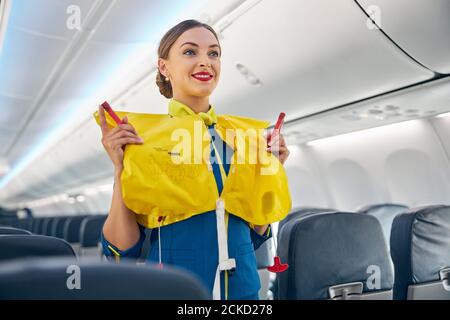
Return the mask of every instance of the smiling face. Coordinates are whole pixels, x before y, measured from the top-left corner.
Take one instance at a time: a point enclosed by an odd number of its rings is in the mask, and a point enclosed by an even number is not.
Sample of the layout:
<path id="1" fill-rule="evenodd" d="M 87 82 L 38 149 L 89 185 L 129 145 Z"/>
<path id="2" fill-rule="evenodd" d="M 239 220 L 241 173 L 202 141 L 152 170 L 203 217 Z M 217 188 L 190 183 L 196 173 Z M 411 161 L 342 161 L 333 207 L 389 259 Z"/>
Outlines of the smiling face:
<path id="1" fill-rule="evenodd" d="M 220 55 L 221 57 L 221 49 L 215 36 L 208 29 L 201 27 L 197 27 L 184 32 L 171 47 L 168 59 L 159 58 L 158 65 L 161 72 L 164 76 L 169 77 L 172 86 L 174 98 L 193 97 L 205 97 L 210 96 L 216 87 L 220 78 L 221 66 Z M 193 75 L 204 72 L 198 76 Z"/>

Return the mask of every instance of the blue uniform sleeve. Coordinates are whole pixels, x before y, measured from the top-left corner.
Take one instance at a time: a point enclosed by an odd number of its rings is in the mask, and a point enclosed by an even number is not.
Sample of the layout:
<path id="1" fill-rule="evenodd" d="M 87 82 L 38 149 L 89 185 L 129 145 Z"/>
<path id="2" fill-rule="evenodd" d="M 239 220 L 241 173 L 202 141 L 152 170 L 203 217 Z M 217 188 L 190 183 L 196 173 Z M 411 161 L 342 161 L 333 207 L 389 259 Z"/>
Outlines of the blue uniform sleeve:
<path id="1" fill-rule="evenodd" d="M 104 236 L 103 231 L 101 234 L 101 241 L 103 250 L 103 254 L 105 255 L 108 260 L 119 262 L 122 258 L 129 259 L 138 259 L 140 255 L 141 251 L 145 238 L 145 228 L 139 225 L 140 233 L 140 237 L 137 243 L 133 246 L 125 250 L 120 250 L 115 246 L 108 241 Z"/>
<path id="2" fill-rule="evenodd" d="M 257 250 L 264 242 L 272 237 L 272 230 L 271 225 L 269 225 L 266 231 L 263 235 L 261 235 L 258 233 L 252 228 L 250 228 L 251 232 L 251 238 L 254 248 L 254 250 Z"/>

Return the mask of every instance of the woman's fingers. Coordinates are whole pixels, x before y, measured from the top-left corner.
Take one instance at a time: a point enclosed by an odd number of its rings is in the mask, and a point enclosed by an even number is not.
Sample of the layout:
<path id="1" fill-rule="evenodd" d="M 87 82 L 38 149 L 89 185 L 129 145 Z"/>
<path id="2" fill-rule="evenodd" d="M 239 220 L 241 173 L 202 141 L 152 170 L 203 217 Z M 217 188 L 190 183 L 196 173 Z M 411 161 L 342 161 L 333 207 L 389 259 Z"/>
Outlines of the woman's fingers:
<path id="1" fill-rule="evenodd" d="M 290 153 L 290 151 L 285 147 L 283 147 L 283 150 L 280 150 L 280 155 L 279 159 L 282 164 L 284 164 L 288 157 L 289 157 Z"/>
<path id="2" fill-rule="evenodd" d="M 100 125 L 102 132 L 103 135 L 106 135 L 108 131 L 108 127 L 107 125 L 106 118 L 104 110 L 105 109 L 101 106 L 99 106 L 99 113 Z"/>
<path id="3" fill-rule="evenodd" d="M 126 138 L 123 138 L 117 139 L 111 142 L 111 148 L 115 150 L 121 148 L 126 145 L 129 144 L 143 144 L 143 141 L 140 140 L 136 138 L 124 137 Z"/>
<path id="4" fill-rule="evenodd" d="M 267 151 L 274 153 L 281 153 L 286 151 L 289 149 L 285 146 L 277 146 L 273 145 L 275 146 L 269 147 L 268 146 Z"/>
<path id="5" fill-rule="evenodd" d="M 123 168 L 123 147 L 128 144 L 134 144 L 139 145 L 144 143 L 142 138 L 138 137 L 137 133 L 135 129 L 132 125 L 128 123 L 128 118 L 124 117 L 121 124 L 113 128 L 109 128 L 107 123 L 106 116 L 104 108 L 100 106 L 99 109 L 99 122 L 101 127 L 102 133 L 102 138 L 101 140 L 104 147 L 116 168 Z"/>
<path id="6" fill-rule="evenodd" d="M 274 135 L 273 139 L 266 150 L 269 152 L 273 153 L 280 161 L 280 162 L 284 164 L 284 163 L 287 159 L 290 153 L 290 152 L 287 147 L 286 144 L 285 140 L 282 134 L 280 134 L 275 136 Z"/>
<path id="7" fill-rule="evenodd" d="M 135 129 L 131 124 L 125 123 L 118 126 L 118 127 L 122 129 L 127 131 L 132 132 L 136 135 L 138 135 L 137 131 Z M 124 119 L 126 119 L 125 117 Z"/>
<path id="8" fill-rule="evenodd" d="M 279 136 L 280 142 L 280 146 L 286 146 L 286 143 L 283 135 L 281 133 Z"/>
<path id="9" fill-rule="evenodd" d="M 106 135 L 104 136 L 109 137 L 111 137 L 118 133 L 118 132 L 125 131 L 123 130 L 119 127 L 115 127 L 111 129 L 110 129 Z"/>
<path id="10" fill-rule="evenodd" d="M 289 156 L 290 152 L 287 147 L 283 146 L 284 147 L 274 148 L 268 148 L 268 151 L 274 154 L 274 156 L 276 156 L 283 165 Z"/>
<path id="11" fill-rule="evenodd" d="M 113 140 L 126 137 L 135 138 L 139 140 L 139 139 L 143 140 L 140 137 L 129 131 L 123 130 L 119 130 L 109 136 L 109 139 L 112 140 Z"/>
<path id="12" fill-rule="evenodd" d="M 138 144 L 142 144 L 144 143 L 143 139 L 139 137 L 128 131 L 122 130 L 120 130 L 113 135 L 107 138 L 106 140 L 106 144 L 112 149 L 117 149 L 119 143 L 121 148 L 124 145 L 123 141 L 129 141 L 125 144 L 129 143 Z"/>
<path id="13" fill-rule="evenodd" d="M 112 135 L 121 130 L 125 130 L 133 133 L 136 135 L 138 135 L 136 130 L 135 129 L 132 125 L 128 123 L 128 118 L 124 117 L 122 121 L 124 123 L 112 129 L 109 129 L 107 124 L 105 112 L 103 107 L 99 105 L 99 112 L 100 124 L 102 131 L 103 135 L 107 134 Z"/>
<path id="14" fill-rule="evenodd" d="M 276 145 L 282 146 L 286 146 L 286 143 L 283 135 L 281 134 L 277 135 L 276 135 L 273 137 L 268 145 L 271 146 L 278 146 Z"/>
<path id="15" fill-rule="evenodd" d="M 122 124 L 124 125 L 120 125 L 112 129 L 107 133 L 106 138 L 109 139 L 110 139 L 117 136 L 118 133 L 123 132 L 128 132 L 134 136 L 140 138 L 137 134 L 136 130 L 130 125 L 128 125 Z"/>

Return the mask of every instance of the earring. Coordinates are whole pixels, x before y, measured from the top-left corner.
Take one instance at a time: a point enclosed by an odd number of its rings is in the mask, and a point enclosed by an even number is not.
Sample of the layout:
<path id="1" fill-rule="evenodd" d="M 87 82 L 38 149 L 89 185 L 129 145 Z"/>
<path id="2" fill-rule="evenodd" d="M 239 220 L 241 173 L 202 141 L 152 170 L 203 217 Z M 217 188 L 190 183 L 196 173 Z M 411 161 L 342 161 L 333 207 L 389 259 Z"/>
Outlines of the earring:
<path id="1" fill-rule="evenodd" d="M 168 76 L 166 76 L 165 79 L 166 82 L 170 82 L 168 81 L 170 80 Z"/>

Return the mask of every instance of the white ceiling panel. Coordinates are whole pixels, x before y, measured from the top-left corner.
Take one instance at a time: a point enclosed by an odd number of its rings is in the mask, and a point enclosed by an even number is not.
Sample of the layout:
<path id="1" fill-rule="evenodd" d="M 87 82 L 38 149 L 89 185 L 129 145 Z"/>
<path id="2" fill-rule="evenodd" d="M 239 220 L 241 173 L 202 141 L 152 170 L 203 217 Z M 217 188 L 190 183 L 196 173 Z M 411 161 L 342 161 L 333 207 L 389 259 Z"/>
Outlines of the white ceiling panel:
<path id="1" fill-rule="evenodd" d="M 292 0 L 286 1 L 266 0 L 261 2 L 226 29 L 222 40 L 223 52 L 222 77 L 214 99 L 220 111 L 276 121 L 279 111 L 286 111 L 288 120 L 294 118 L 364 98 L 431 78 L 433 73 L 419 66 L 411 60 L 377 30 L 367 28 L 367 17 L 354 1 L 307 0 Z M 236 63 L 240 63 L 248 67 L 263 83 L 262 88 L 252 87 L 235 68 Z"/>
<path id="2" fill-rule="evenodd" d="M 18 124 L 21 123 L 22 116 L 26 113 L 27 109 L 27 99 L 20 99 L 5 95 L 0 92 L 0 154 L 4 152 L 8 144 L 10 137 L 16 132 Z"/>
<path id="3" fill-rule="evenodd" d="M 73 11 L 68 11 L 68 7 L 75 7 L 79 8 L 81 23 L 98 0 L 13 0 L 13 5 L 11 13 L 9 28 L 13 30 L 19 30 L 45 38 L 62 39 L 70 40 L 73 36 L 76 30 L 67 27 L 67 23 Z"/>
<path id="4" fill-rule="evenodd" d="M 415 59 L 432 70 L 444 74 L 450 74 L 450 0 L 434 0 L 430 1 L 418 0 L 357 0 L 367 13 L 375 18 L 377 16 L 380 24 L 380 28 L 399 46 Z"/>
<path id="5" fill-rule="evenodd" d="M 36 96 L 51 72 L 55 62 L 61 54 L 67 44 L 65 41 L 54 40 L 37 36 L 14 29 L 9 29 L 0 60 L 0 85 L 1 91 L 9 95 L 28 96 Z"/>

